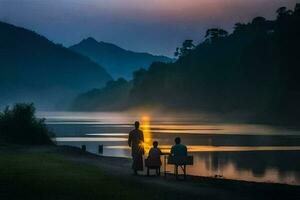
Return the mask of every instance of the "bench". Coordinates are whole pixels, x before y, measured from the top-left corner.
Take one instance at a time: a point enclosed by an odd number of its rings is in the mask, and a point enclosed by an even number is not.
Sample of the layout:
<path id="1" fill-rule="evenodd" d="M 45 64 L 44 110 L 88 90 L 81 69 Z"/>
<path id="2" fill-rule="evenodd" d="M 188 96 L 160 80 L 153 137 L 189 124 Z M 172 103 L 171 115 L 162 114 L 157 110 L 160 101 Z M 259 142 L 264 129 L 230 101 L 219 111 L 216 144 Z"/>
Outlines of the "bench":
<path id="1" fill-rule="evenodd" d="M 193 156 L 169 156 L 168 158 L 168 162 L 166 163 L 173 165 L 174 165 L 174 173 L 176 177 L 177 180 L 178 178 L 178 167 L 181 167 L 182 171 L 183 169 L 184 177 L 185 180 L 186 176 L 186 165 L 193 165 Z"/>

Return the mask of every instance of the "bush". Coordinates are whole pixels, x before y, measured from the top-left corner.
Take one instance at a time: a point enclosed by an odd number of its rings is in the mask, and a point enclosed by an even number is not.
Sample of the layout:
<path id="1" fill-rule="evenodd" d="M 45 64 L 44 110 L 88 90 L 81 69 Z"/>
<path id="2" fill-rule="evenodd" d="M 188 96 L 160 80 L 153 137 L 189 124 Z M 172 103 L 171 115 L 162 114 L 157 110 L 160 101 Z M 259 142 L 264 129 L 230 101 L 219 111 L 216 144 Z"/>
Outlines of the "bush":
<path id="1" fill-rule="evenodd" d="M 53 143 L 50 137 L 55 135 L 49 131 L 45 124 L 44 119 L 39 119 L 35 117 L 35 108 L 33 104 L 26 104 L 17 104 L 12 107 L 7 106 L 2 113 L 0 111 L 0 139 L 6 142 L 18 144 L 40 145 L 45 144 L 53 144 Z"/>

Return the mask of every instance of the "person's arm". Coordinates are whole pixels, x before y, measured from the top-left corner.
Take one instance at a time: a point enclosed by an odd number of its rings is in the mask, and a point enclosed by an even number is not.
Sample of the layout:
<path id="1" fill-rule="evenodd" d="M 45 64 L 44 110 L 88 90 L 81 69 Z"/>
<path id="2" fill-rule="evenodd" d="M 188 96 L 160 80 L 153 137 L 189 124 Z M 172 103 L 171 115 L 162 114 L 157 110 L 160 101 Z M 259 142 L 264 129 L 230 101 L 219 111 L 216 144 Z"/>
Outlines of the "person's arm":
<path id="1" fill-rule="evenodd" d="M 187 147 L 185 145 L 185 156 L 187 156 Z"/>
<path id="2" fill-rule="evenodd" d="M 128 139 L 128 146 L 131 147 L 132 139 L 132 135 L 130 131 Z"/>
<path id="3" fill-rule="evenodd" d="M 144 136 L 143 131 L 141 131 L 141 135 L 140 138 L 141 136 L 140 140 L 142 143 L 142 153 L 144 156 L 145 152 L 144 143 L 143 145 L 144 141 Z"/>
<path id="4" fill-rule="evenodd" d="M 141 133 L 141 141 L 144 142 L 144 135 L 142 130 Z"/>
<path id="5" fill-rule="evenodd" d="M 162 155 L 162 152 L 160 148 L 159 150 L 159 154 Z"/>
<path id="6" fill-rule="evenodd" d="M 148 157 L 149 158 L 151 158 L 153 149 L 152 148 L 149 150 Z"/>
<path id="7" fill-rule="evenodd" d="M 174 150 L 173 145 L 170 152 L 171 156 L 174 156 Z"/>

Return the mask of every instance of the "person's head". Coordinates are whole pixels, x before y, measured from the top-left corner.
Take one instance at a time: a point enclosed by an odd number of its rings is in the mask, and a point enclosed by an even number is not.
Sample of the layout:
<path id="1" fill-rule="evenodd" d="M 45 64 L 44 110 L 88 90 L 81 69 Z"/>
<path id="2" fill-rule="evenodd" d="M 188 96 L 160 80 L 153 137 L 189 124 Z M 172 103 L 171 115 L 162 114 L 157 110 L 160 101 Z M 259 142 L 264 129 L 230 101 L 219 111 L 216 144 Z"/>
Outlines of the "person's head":
<path id="1" fill-rule="evenodd" d="M 158 147 L 158 142 L 156 141 L 153 142 L 153 147 L 156 148 Z"/>
<path id="2" fill-rule="evenodd" d="M 181 142 L 181 138 L 180 137 L 176 137 L 175 139 L 175 143 L 178 144 L 182 143 Z"/>
<path id="3" fill-rule="evenodd" d="M 141 124 L 137 121 L 134 123 L 135 129 L 139 129 L 140 125 Z"/>

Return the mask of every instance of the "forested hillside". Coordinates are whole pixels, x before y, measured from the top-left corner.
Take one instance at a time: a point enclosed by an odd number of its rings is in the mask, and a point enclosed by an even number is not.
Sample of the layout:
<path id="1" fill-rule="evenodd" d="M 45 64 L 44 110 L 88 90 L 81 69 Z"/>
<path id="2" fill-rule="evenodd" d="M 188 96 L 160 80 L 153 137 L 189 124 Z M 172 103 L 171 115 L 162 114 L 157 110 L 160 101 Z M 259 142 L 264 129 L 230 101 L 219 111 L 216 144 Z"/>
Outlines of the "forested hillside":
<path id="1" fill-rule="evenodd" d="M 300 110 L 297 105 L 300 100 L 300 81 L 299 77 L 300 67 L 299 61 L 300 33 L 300 4 L 297 4 L 293 12 L 284 7 L 277 9 L 277 18 L 273 20 L 268 20 L 262 17 L 257 17 L 248 23 L 236 23 L 233 31 L 230 35 L 227 31 L 217 28 L 207 30 L 204 42 L 194 46 L 192 40 L 186 40 L 181 47 L 177 49 L 175 55 L 179 56 L 176 63 L 153 63 L 149 69 L 136 71 L 133 78 L 127 108 L 147 106 L 158 107 L 163 107 L 164 109 L 215 112 L 226 113 L 233 112 L 238 113 L 247 112 L 253 114 L 257 120 L 268 121 L 276 121 L 280 123 L 287 123 L 297 120 Z"/>

